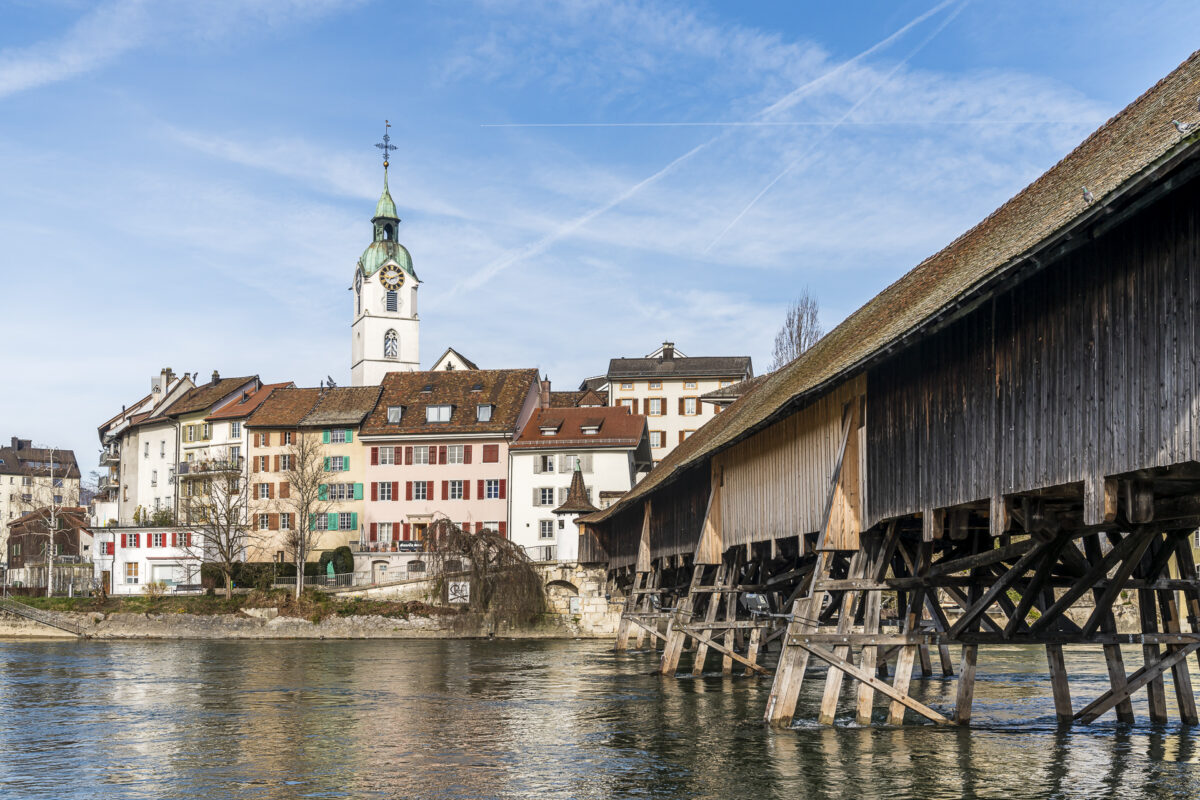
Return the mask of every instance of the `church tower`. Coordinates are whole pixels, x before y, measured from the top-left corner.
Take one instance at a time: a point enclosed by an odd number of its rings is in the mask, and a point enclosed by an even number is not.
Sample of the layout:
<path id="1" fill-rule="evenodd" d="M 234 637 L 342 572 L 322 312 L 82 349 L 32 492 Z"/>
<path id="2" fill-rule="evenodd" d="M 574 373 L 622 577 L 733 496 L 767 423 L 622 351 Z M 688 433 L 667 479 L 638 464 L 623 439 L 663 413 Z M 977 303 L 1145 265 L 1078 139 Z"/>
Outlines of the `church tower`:
<path id="1" fill-rule="evenodd" d="M 381 147 L 384 151 L 384 187 L 373 217 L 373 240 L 358 261 L 353 278 L 353 302 L 351 386 L 379 385 L 387 372 L 419 370 L 419 319 L 417 305 L 417 290 L 420 283 L 415 273 L 408 250 L 396 240 L 400 221 L 387 184 L 388 149 L 394 149 L 386 132 Z"/>

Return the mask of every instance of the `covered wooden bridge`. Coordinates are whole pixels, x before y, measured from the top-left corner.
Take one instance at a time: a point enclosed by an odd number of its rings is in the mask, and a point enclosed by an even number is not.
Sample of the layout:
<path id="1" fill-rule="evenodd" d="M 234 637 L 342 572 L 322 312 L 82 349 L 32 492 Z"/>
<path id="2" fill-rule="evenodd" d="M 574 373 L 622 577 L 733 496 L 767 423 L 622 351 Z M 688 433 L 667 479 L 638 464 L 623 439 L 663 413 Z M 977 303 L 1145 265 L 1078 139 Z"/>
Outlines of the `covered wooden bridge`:
<path id="1" fill-rule="evenodd" d="M 909 711 L 938 723 L 970 721 L 977 649 L 995 643 L 1043 647 L 1058 718 L 1089 722 L 1109 711 L 1131 721 L 1133 693 L 1146 691 L 1152 721 L 1167 720 L 1166 675 L 1173 681 L 1179 719 L 1194 726 L 1198 715 L 1186 662 L 1200 650 L 1200 593 L 1189 535 L 1200 521 L 1200 54 L 1195 54 L 992 215 L 883 291 L 792 363 L 762 380 L 680 446 L 616 505 L 582 520 L 581 560 L 607 564 L 613 587 L 629 596 L 616 647 L 647 641 L 662 648 L 661 672 L 674 675 L 686 650 L 697 675 L 711 655 L 726 670 L 765 673 L 763 647 L 778 654 L 765 718 L 774 725 L 791 722 L 810 660 L 829 666 L 818 718 L 832 723 L 842 689 L 854 686 L 858 720 L 900 723 Z M 1106 655 L 1111 688 L 1084 703 L 1072 699 L 1063 653 L 1064 644 L 1094 645 Z M 935 656 L 945 674 L 958 674 L 957 706 L 945 716 L 909 695 L 915 664 L 928 674 Z M 1120 592 L 1137 593 L 1141 633 L 1117 633 L 1112 608 Z M 1140 664 L 1126 664 L 1120 645 L 1141 646 Z"/>

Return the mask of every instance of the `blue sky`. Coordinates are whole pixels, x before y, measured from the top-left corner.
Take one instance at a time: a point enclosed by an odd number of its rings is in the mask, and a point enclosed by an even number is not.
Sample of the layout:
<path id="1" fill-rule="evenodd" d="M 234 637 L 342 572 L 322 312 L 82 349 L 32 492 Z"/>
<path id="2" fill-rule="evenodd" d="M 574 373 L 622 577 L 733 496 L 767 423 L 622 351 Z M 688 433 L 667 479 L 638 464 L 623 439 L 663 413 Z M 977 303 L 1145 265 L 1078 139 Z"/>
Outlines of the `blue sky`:
<path id="1" fill-rule="evenodd" d="M 314 385 L 326 374 L 349 381 L 350 275 L 368 237 L 382 173 L 375 147 L 388 117 L 396 145 L 390 182 L 421 286 L 422 358 L 426 366 L 450 344 L 485 367 L 539 366 L 562 389 L 605 369 L 608 357 L 645 354 L 667 337 L 689 354 L 749 354 L 763 371 L 785 306 L 804 285 L 817 294 L 827 328 L 996 208 L 1191 53 L 1200 16 L 1197 3 L 779 2 L 341 2 L 329 0 L 175 2 L 0 0 L 0 268 L 4 281 L 0 336 L 6 391 L 0 392 L 0 436 L 18 435 L 75 449 L 86 471 L 95 465 L 95 425 L 143 393 L 160 367 Z"/>

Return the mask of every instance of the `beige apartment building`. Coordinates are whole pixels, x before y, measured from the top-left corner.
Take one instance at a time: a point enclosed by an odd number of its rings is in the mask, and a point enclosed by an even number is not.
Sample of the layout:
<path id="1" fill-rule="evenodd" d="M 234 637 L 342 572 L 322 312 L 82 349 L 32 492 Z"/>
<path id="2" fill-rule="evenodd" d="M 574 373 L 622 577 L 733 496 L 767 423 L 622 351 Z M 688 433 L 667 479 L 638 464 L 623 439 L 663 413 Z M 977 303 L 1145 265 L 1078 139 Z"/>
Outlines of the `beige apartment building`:
<path id="1" fill-rule="evenodd" d="M 701 402 L 701 395 L 722 388 L 726 388 L 753 377 L 751 358 L 747 356 L 689 357 L 675 349 L 673 342 L 664 342 L 660 348 L 642 358 L 612 358 L 606 375 L 609 405 L 627 407 L 632 414 L 644 415 L 647 419 L 652 460 L 656 464 L 720 410 L 719 406 Z"/>

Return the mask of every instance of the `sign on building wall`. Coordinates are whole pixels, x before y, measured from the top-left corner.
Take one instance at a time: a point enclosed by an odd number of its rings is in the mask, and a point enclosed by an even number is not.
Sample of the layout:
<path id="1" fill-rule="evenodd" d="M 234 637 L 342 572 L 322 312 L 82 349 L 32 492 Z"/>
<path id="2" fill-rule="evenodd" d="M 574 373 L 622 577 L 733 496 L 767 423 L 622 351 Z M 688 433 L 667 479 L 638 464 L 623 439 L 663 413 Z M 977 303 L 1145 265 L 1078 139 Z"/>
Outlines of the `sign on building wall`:
<path id="1" fill-rule="evenodd" d="M 452 581 L 448 583 L 448 603 L 469 604 L 470 600 L 470 586 L 469 581 Z"/>

